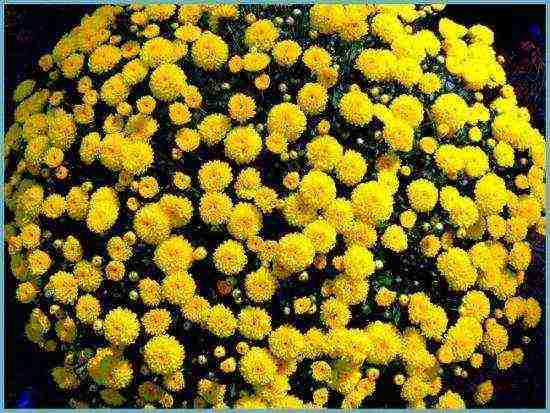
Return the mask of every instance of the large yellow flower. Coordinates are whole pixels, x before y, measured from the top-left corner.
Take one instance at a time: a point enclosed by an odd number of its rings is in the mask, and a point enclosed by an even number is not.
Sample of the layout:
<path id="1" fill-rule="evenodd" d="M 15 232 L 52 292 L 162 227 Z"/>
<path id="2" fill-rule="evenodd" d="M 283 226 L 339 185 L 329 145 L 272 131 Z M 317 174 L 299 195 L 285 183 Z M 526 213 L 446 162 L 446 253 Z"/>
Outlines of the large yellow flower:
<path id="1" fill-rule="evenodd" d="M 229 50 L 227 43 L 220 37 L 210 32 L 203 32 L 199 38 L 193 43 L 192 50 L 192 54 L 195 64 L 199 67 L 207 71 L 212 71 L 219 70 L 224 65 L 228 58 Z"/>

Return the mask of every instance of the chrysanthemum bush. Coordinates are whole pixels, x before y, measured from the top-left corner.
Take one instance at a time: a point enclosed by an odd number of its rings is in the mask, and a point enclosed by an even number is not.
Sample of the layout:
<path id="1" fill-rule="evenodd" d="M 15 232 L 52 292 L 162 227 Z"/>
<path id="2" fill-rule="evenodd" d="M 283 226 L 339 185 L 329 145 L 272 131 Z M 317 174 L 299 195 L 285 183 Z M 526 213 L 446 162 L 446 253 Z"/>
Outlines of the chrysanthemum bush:
<path id="1" fill-rule="evenodd" d="M 394 395 L 394 406 L 453 408 L 486 404 L 493 396 L 493 379 L 521 362 L 543 313 L 525 274 L 532 260 L 532 247 L 544 234 L 545 138 L 531 125 L 528 110 L 519 106 L 494 47 L 494 32 L 482 25 L 465 27 L 441 16 L 441 5 L 184 6 L 164 5 L 101 6 L 59 41 L 50 53 L 40 57 L 35 75 L 19 84 L 12 97 L 18 105 L 4 140 L 8 171 L 5 192 L 9 213 L 5 233 L 11 270 L 18 283 L 14 295 L 28 315 L 25 333 L 38 349 L 57 353 L 60 362 L 50 375 L 72 406 L 240 407 L 356 407 L 376 404 L 378 391 Z"/>

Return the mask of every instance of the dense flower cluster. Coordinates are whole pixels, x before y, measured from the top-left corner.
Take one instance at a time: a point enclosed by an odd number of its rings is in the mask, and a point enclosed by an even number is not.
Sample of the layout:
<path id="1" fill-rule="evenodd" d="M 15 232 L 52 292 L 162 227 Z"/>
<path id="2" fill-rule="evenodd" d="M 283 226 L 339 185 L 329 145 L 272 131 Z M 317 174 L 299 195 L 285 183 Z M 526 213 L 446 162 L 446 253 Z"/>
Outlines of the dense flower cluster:
<path id="1" fill-rule="evenodd" d="M 461 408 L 489 403 L 494 394 L 493 378 L 523 361 L 530 334 L 544 315 L 527 276 L 535 245 L 544 235 L 545 140 L 531 124 L 528 111 L 519 105 L 493 46 L 494 32 L 482 25 L 466 27 L 438 15 L 443 5 L 360 5 L 266 6 L 150 4 L 100 7 L 39 59 L 39 78 L 22 81 L 12 96 L 18 107 L 6 135 L 5 155 L 9 172 L 5 186 L 8 217 L 5 233 L 11 271 L 17 282 L 13 296 L 30 310 L 24 334 L 41 349 L 63 354 L 50 376 L 61 390 L 69 392 L 73 406 L 287 408 L 362 407 L 375 398 L 381 375 L 394 375 L 384 390 L 409 407 Z"/>

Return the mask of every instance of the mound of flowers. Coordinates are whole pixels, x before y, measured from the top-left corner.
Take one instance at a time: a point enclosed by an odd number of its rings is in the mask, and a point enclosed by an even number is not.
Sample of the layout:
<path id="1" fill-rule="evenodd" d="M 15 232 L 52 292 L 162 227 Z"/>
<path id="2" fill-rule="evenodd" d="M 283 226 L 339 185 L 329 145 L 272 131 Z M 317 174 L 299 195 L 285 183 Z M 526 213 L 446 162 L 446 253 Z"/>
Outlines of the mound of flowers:
<path id="1" fill-rule="evenodd" d="M 11 272 L 18 282 L 14 295 L 29 319 L 23 331 L 38 349 L 55 353 L 60 361 L 50 375 L 72 407 L 233 407 L 237 408 L 364 407 L 392 398 L 394 406 L 456 408 L 487 404 L 493 397 L 493 379 L 520 364 L 543 313 L 526 273 L 533 258 L 532 247 L 544 237 L 545 142 L 526 109 L 519 106 L 494 47 L 494 33 L 482 24 L 465 27 L 439 15 L 442 5 L 199 6 L 159 5 L 100 6 L 39 59 L 35 74 L 18 85 L 12 97 L 18 106 L 5 136 L 7 221 L 5 232 Z"/>

